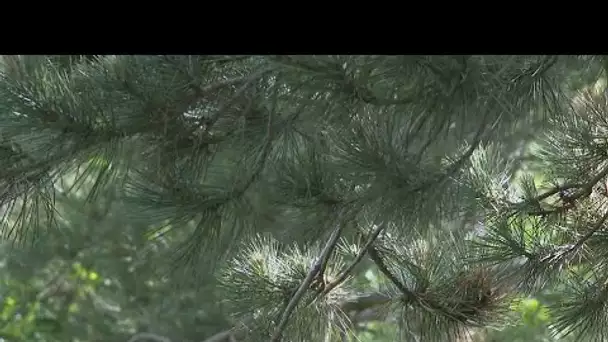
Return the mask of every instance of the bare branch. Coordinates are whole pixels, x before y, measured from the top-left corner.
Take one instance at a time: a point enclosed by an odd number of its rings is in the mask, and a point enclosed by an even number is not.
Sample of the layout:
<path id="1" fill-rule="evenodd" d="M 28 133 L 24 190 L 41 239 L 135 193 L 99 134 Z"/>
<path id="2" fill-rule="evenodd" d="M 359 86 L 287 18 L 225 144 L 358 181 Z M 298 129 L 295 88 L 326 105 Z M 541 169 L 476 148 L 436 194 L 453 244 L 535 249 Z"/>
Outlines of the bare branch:
<path id="1" fill-rule="evenodd" d="M 289 318 L 306 291 L 309 287 L 317 275 L 319 273 L 324 262 L 329 256 L 333 250 L 339 238 L 344 225 L 339 223 L 331 235 L 323 249 L 320 256 L 313 266 L 304 280 L 291 299 L 283 312 L 281 319 L 271 340 L 273 342 L 278 342 L 281 340 L 282 334 L 288 322 Z"/>
<path id="2" fill-rule="evenodd" d="M 347 278 L 355 267 L 363 260 L 363 258 L 379 235 L 385 227 L 384 222 L 375 228 L 370 235 L 362 249 L 359 252 L 355 258 L 341 273 L 336 279 L 327 285 L 321 295 L 322 296 L 326 295 L 337 286 L 347 279 Z"/>

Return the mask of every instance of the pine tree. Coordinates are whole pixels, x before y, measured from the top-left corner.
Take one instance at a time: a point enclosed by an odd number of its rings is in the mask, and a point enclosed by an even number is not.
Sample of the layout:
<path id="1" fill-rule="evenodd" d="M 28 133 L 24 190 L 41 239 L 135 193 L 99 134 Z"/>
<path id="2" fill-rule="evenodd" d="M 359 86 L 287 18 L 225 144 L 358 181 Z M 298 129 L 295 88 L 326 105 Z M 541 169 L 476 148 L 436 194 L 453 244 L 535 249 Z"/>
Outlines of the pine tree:
<path id="1" fill-rule="evenodd" d="M 552 287 L 560 290 L 565 299 L 551 308 L 554 333 L 598 341 L 608 338 L 608 271 L 606 267 L 608 175 L 608 96 L 605 84 L 608 58 L 591 56 L 4 56 L 0 84 L 0 162 L 0 200 L 4 238 L 25 244 L 45 243 L 45 234 L 54 234 L 62 213 L 54 201 L 58 194 L 76 193 L 92 204 L 109 191 L 116 192 L 130 220 L 148 228 L 158 236 L 186 231 L 188 238 L 167 258 L 172 270 L 181 271 L 176 279 L 198 280 L 212 276 L 223 311 L 229 314 L 235 327 L 206 341 L 348 341 L 359 317 L 368 312 L 399 323 L 399 340 L 458 341 L 480 328 L 505 324 L 514 298 Z M 352 280 L 363 263 L 373 264 L 386 280 L 379 289 L 360 289 Z"/>

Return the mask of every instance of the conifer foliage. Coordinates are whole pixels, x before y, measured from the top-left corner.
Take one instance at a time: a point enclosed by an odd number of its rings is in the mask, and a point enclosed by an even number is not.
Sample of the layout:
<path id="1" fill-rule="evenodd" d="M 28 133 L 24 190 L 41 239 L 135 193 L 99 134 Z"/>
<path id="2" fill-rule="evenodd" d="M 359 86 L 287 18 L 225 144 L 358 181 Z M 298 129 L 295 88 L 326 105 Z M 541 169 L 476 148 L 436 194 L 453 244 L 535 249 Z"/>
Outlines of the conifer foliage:
<path id="1" fill-rule="evenodd" d="M 592 340 L 608 339 L 608 273 L 606 253 L 608 245 L 608 96 L 605 90 L 607 59 L 593 56 L 453 56 L 96 56 L 3 56 L 0 82 L 0 200 L 4 238 L 24 243 L 44 242 L 44 234 L 52 234 L 61 214 L 53 204 L 57 192 L 84 192 L 86 201 L 94 201 L 110 187 L 118 187 L 121 200 L 131 214 L 125 219 L 145 223 L 156 235 L 191 229 L 189 236 L 167 261 L 190 277 L 213 275 L 217 280 L 217 295 L 236 328 L 211 338 L 207 341 L 348 341 L 355 329 L 354 316 L 372 308 L 399 323 L 401 335 L 397 340 L 458 341 L 478 328 L 504 324 L 514 297 L 553 287 L 564 293 L 563 303 L 551 307 L 554 334 L 572 334 Z M 362 262 L 371 262 L 386 280 L 379 289 L 360 289 L 352 281 Z"/>

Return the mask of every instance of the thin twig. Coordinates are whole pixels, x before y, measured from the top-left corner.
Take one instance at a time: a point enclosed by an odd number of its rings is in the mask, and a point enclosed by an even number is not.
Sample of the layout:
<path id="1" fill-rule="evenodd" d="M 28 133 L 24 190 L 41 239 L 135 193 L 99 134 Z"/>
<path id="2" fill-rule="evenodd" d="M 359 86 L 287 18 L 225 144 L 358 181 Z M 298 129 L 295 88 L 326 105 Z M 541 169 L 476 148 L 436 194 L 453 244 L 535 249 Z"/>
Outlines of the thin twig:
<path id="1" fill-rule="evenodd" d="M 406 286 L 393 275 L 385 264 L 375 247 L 371 246 L 368 251 L 371 259 L 376 265 L 381 272 L 407 297 L 412 298 L 415 296 L 413 292 L 409 290 Z"/>
<path id="2" fill-rule="evenodd" d="M 367 240 L 365 244 L 359 252 L 353 261 L 347 266 L 335 280 L 325 286 L 325 288 L 321 295 L 322 296 L 326 295 L 337 286 L 347 279 L 347 278 L 356 266 L 362 261 L 368 250 L 376 240 L 385 227 L 384 222 L 375 228 L 370 235 Z"/>
<path id="3" fill-rule="evenodd" d="M 323 279 L 324 273 L 325 271 L 331 255 L 333 254 L 333 250 L 335 249 L 336 244 L 334 244 L 326 254 L 324 258 L 322 258 L 321 263 L 320 269 L 317 275 L 317 278 L 320 278 L 323 282 L 324 283 Z M 343 225 L 343 223 L 337 221 L 343 219 L 343 215 L 339 215 L 331 222 L 337 223 L 339 227 Z M 347 202 L 341 202 L 344 204 L 348 204 L 352 203 L 349 201 L 345 201 Z M 336 208 L 335 205 L 332 204 L 332 208 Z"/>
<path id="4" fill-rule="evenodd" d="M 562 261 L 564 257 L 565 257 L 579 249 L 584 243 L 588 240 L 598 231 L 602 228 L 604 223 L 608 218 L 608 210 L 593 226 L 588 232 L 579 239 L 571 246 L 561 253 L 557 255 L 553 253 L 550 254 L 541 259 L 541 261 L 550 260 L 555 260 L 556 257 L 559 257 Z"/>
<path id="5" fill-rule="evenodd" d="M 328 258 L 337 242 L 343 228 L 343 224 L 338 224 L 336 228 L 332 233 L 329 239 L 323 249 L 319 258 L 311 268 L 307 276 L 292 297 L 282 314 L 282 316 L 274 334 L 271 340 L 273 342 L 280 342 L 282 334 L 288 322 L 289 318 L 299 302 L 319 272 L 323 261 Z"/>
<path id="6" fill-rule="evenodd" d="M 567 183 L 560 186 L 556 186 L 553 188 L 535 197 L 531 201 L 534 202 L 539 202 L 545 199 L 562 191 L 573 189 L 582 189 L 574 195 L 567 197 L 572 201 L 591 193 L 590 190 L 601 180 L 608 175 L 608 164 L 604 169 L 588 182 L 586 183 Z M 522 205 L 530 202 L 531 200 L 515 203 L 515 205 Z"/>
<path id="7" fill-rule="evenodd" d="M 588 240 L 598 231 L 602 228 L 603 224 L 608 218 L 608 211 L 606 211 L 606 212 L 594 225 L 587 233 L 583 236 L 571 247 L 569 251 L 573 251 L 579 248 Z"/>

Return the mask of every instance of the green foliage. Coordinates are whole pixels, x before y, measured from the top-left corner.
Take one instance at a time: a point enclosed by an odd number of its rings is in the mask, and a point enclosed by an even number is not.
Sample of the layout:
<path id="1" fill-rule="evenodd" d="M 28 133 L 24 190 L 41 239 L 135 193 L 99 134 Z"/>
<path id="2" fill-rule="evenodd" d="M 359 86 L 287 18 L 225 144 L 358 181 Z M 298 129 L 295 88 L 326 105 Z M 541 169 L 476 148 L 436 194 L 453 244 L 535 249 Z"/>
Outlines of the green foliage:
<path id="1" fill-rule="evenodd" d="M 83 205 L 83 198 L 61 196 L 56 199 L 56 206 L 62 209 L 63 220 L 58 221 L 60 234 L 51 234 L 46 237 L 46 242 L 35 249 L 20 249 L 3 246 L 2 273 L 0 291 L 3 300 L 0 335 L 9 341 L 38 341 L 43 342 L 112 340 L 127 341 L 138 331 L 153 331 L 160 335 L 177 336 L 186 341 L 196 341 L 229 327 L 224 317 L 216 314 L 220 308 L 213 296 L 214 281 L 198 282 L 195 287 L 183 283 L 177 292 L 175 283 L 168 280 L 164 259 L 181 243 L 177 237 L 161 237 L 151 242 L 139 233 L 147 228 L 126 223 L 122 204 L 102 198 L 99 203 Z"/>
<path id="2" fill-rule="evenodd" d="M 178 340 L 199 341 L 219 332 L 212 340 L 291 341 L 401 340 L 461 341 L 465 338 L 496 340 L 519 331 L 521 340 L 553 337 L 600 340 L 606 336 L 606 228 L 608 188 L 606 58 L 592 56 L 3 56 L 0 79 L 0 200 L 2 232 L 17 254 L 5 257 L 10 275 L 1 279 L 3 335 L 29 341 L 127 340 L 140 331 Z M 63 295 L 40 296 L 57 276 Z"/>

